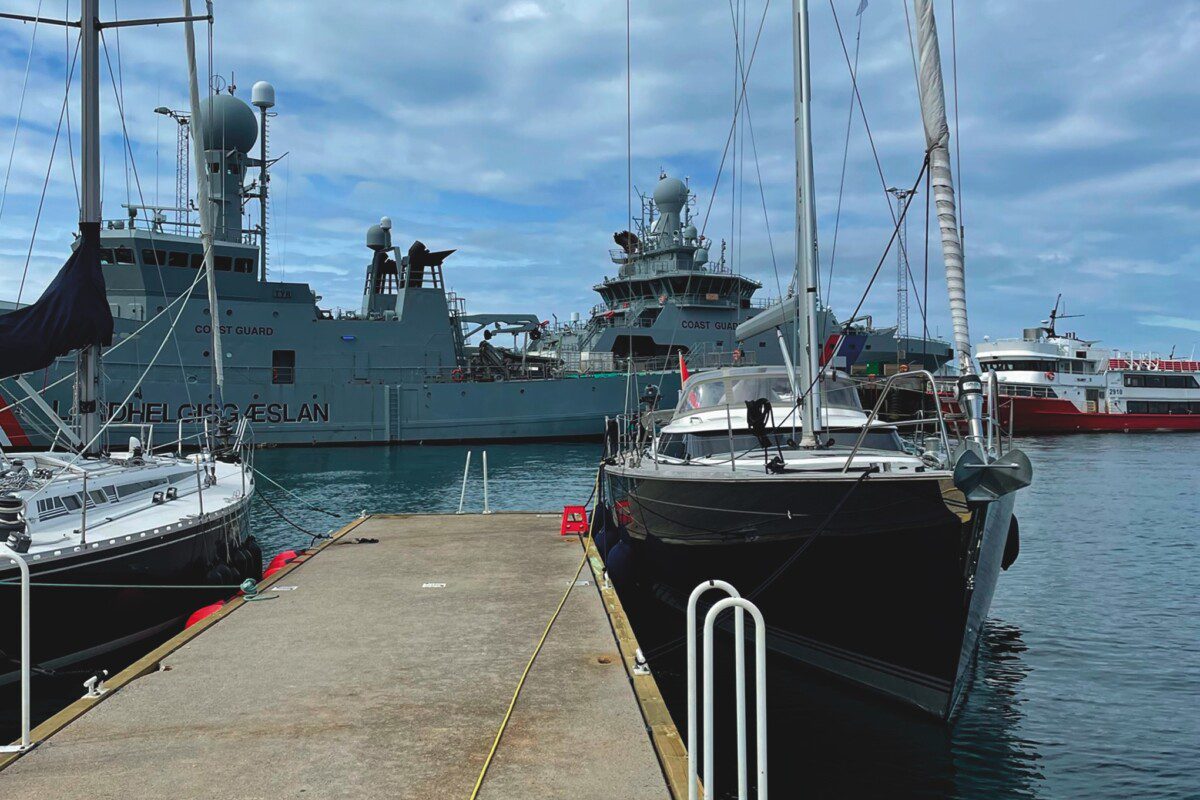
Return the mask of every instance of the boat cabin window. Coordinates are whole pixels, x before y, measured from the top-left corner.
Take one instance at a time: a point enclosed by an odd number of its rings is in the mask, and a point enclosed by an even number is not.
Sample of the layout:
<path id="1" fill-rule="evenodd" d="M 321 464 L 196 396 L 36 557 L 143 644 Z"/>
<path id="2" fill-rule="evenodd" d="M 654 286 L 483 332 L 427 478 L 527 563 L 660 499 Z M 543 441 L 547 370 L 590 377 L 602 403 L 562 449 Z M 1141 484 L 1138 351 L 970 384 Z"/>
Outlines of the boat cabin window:
<path id="1" fill-rule="evenodd" d="M 274 350 L 272 354 L 272 384 L 295 384 L 295 350 Z"/>
<path id="2" fill-rule="evenodd" d="M 1200 414 L 1200 402 L 1194 401 L 1190 402 L 1182 401 L 1162 402 L 1134 401 L 1126 401 L 1126 412 L 1132 414 Z"/>
<path id="3" fill-rule="evenodd" d="M 232 268 L 232 257 L 219 255 L 215 257 L 215 269 L 218 271 L 230 271 Z"/>
<path id="4" fill-rule="evenodd" d="M 1138 374 L 1125 374 L 1124 379 L 1124 386 L 1131 388 L 1177 388 L 1181 389 L 1200 388 L 1194 376 L 1186 375 Z"/>
<path id="5" fill-rule="evenodd" d="M 115 263 L 120 264 L 132 265 L 136 263 L 133 250 L 127 247 L 118 247 L 113 249 L 113 259 Z"/>
<path id="6" fill-rule="evenodd" d="M 194 269 L 199 269 L 203 267 L 204 261 L 203 253 L 195 253 L 190 256 L 190 266 Z"/>
<path id="7" fill-rule="evenodd" d="M 735 407 L 744 406 L 744 402 L 765 398 L 776 408 L 790 409 L 796 402 L 787 376 L 782 374 L 756 374 L 744 376 L 722 376 L 696 382 L 682 393 L 677 413 L 720 407 L 729 404 Z M 822 402 L 826 407 L 856 410 L 862 409 L 857 392 L 852 382 L 839 378 L 826 378 L 822 380 Z"/>
<path id="8" fill-rule="evenodd" d="M 185 268 L 189 266 L 189 254 L 185 252 L 173 251 L 168 254 L 168 258 L 167 262 L 169 267 L 180 267 Z"/>
<path id="9" fill-rule="evenodd" d="M 248 274 L 253 274 L 253 260 L 249 258 L 238 258 L 234 260 L 234 271 L 239 273 Z"/>
<path id="10" fill-rule="evenodd" d="M 681 460 L 730 455 L 730 436 L 727 429 L 694 433 L 662 433 L 658 445 L 658 453 L 663 456 Z M 900 452 L 904 449 L 898 433 L 894 430 L 868 431 L 860 449 Z M 739 457 L 751 452 L 762 451 L 757 437 L 746 431 L 734 431 L 732 435 L 733 452 Z M 822 435 L 832 440 L 835 446 L 853 447 L 859 436 L 860 430 L 848 429 L 842 430 L 824 431 Z M 788 450 L 787 440 L 792 433 L 788 430 L 768 435 L 773 447 Z"/>
<path id="11" fill-rule="evenodd" d="M 996 371 L 1023 371 L 1054 372 L 1058 368 L 1055 360 L 996 360 L 985 362 L 985 366 Z"/>

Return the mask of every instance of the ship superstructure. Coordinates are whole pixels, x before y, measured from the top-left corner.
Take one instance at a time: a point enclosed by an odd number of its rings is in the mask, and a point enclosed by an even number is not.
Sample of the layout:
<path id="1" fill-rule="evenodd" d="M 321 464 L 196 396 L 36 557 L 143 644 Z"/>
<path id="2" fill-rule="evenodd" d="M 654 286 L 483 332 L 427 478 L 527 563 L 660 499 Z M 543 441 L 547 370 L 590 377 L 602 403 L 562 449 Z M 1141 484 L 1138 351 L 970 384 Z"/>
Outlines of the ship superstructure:
<path id="1" fill-rule="evenodd" d="M 714 255 L 714 242 L 697 231 L 693 218 L 696 197 L 682 179 L 662 173 L 651 195 L 640 195 L 641 213 L 631 221 L 633 229 L 614 233 L 615 248 L 609 254 L 618 271 L 593 287 L 603 302 L 593 307 L 585 321 L 578 315 L 568 323 L 556 326 L 534 351 L 560 355 L 568 364 L 602 365 L 624 357 L 668 362 L 683 354 L 694 367 L 784 363 L 773 333 L 739 344 L 732 335 L 736 327 L 771 304 L 754 297 L 763 284 L 732 269 L 727 261 L 724 241 Z M 827 307 L 818 308 L 817 332 L 823 342 L 846 333 L 848 339 L 838 351 L 839 366 L 860 375 L 881 375 L 896 370 L 900 364 L 934 370 L 949 360 L 953 352 L 945 341 L 898 335 L 897 327 L 874 328 L 868 316 L 843 325 Z M 785 338 L 791 342 L 794 331 L 786 330 Z"/>
<path id="2" fill-rule="evenodd" d="M 119 347 L 107 353 L 102 369 L 106 415 L 122 423 L 171 423 L 190 434 L 216 403 L 212 383 L 212 325 L 220 325 L 225 382 L 220 411 L 228 418 L 249 418 L 261 444 L 418 442 L 599 437 L 605 417 L 636 407 L 642 384 L 655 384 L 671 403 L 679 383 L 676 374 L 632 374 L 620 359 L 602 373 L 584 373 L 558 361 L 518 352 L 517 343 L 537 339 L 543 329 L 536 314 L 468 315 L 464 300 L 446 291 L 442 264 L 453 250 L 432 251 L 419 241 L 405 249 L 392 244 L 391 224 L 386 217 L 367 231 L 369 259 L 361 308 L 327 309 L 309 283 L 267 280 L 262 226 L 245 222 L 248 202 L 261 201 L 271 165 L 265 150 L 251 156 L 274 100 L 274 89 L 260 83 L 252 95 L 263 113 L 259 121 L 245 101 L 230 93 L 207 97 L 195 119 L 178 114 L 182 125 L 203 125 L 207 187 L 213 206 L 214 259 L 219 319 L 213 319 L 203 287 L 196 284 L 204 253 L 191 208 L 126 206 L 124 217 L 104 221 L 100 235 L 101 262 Z M 58 415 L 68 419 L 74 405 L 69 386 L 54 381 L 73 372 L 73 363 L 61 358 L 43 374 L 28 376 Z M 0 415 L 5 442 L 39 444 L 55 434 L 26 411 L 29 404 Z M 5 402 L 21 398 L 23 392 L 6 380 Z M 468 344 L 471 333 L 487 337 L 477 348 Z M 501 335 L 512 334 L 514 347 L 500 348 Z M 127 403 L 122 403 L 144 371 L 146 377 Z"/>
<path id="3" fill-rule="evenodd" d="M 994 371 L 998 385 L 1000 419 L 1018 433 L 1051 433 L 1121 431 L 1200 431 L 1200 361 L 1110 350 L 1071 332 L 1057 333 L 1056 320 L 1062 318 L 1055 307 L 1045 325 L 1025 329 L 1021 338 L 985 341 L 978 345 L 977 356 L 982 371 Z"/>

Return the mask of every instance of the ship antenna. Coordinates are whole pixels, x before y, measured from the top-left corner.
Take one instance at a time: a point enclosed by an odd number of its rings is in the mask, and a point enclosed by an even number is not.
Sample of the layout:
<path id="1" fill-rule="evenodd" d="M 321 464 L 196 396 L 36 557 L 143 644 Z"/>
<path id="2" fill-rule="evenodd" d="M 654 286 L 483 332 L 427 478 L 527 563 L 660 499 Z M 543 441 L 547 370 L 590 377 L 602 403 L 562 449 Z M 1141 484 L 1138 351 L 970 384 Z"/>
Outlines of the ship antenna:
<path id="1" fill-rule="evenodd" d="M 269 110 L 275 106 L 275 91 L 272 85 L 264 80 L 253 84 L 251 102 L 260 110 L 260 130 L 259 134 L 260 152 L 260 188 L 259 192 L 260 210 L 260 228 L 259 235 L 260 253 L 259 280 L 264 283 L 267 279 L 268 231 L 268 190 L 269 184 L 268 139 L 268 123 Z"/>

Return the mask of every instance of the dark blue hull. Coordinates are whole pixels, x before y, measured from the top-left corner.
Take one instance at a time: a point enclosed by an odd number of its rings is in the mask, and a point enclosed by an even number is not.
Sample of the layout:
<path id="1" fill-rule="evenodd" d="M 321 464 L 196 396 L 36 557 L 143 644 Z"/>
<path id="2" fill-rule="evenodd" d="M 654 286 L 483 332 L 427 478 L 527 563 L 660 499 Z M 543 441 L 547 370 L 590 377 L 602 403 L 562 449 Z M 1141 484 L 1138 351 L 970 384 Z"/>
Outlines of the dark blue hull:
<path id="1" fill-rule="evenodd" d="M 1012 512 L 1013 496 L 967 508 L 948 479 L 901 480 L 869 479 L 855 486 L 857 475 L 834 481 L 796 482 L 781 493 L 779 480 L 679 482 L 613 473 L 608 478 L 610 497 L 624 513 L 631 557 L 625 571 L 613 578 L 674 609 L 682 610 L 693 587 L 710 578 L 725 579 L 760 606 L 769 628 L 768 644 L 773 650 L 944 718 L 952 715 L 969 681 L 970 667 L 998 576 Z M 853 493 L 839 511 L 834 509 L 847 492 Z"/>

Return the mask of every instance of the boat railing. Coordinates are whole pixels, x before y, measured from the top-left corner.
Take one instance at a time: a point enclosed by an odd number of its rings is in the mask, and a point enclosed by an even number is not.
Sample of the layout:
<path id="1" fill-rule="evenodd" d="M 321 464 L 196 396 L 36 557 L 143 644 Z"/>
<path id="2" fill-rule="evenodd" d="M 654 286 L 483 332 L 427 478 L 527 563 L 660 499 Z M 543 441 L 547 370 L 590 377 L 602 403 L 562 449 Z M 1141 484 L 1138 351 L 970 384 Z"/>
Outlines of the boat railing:
<path id="1" fill-rule="evenodd" d="M 19 569 L 20 577 L 19 627 L 20 633 L 20 739 L 18 744 L 0 746 L 0 753 L 21 753 L 31 748 L 31 675 L 32 667 L 30 647 L 30 572 L 26 558 L 11 548 L 4 542 L 0 541 L 0 556 L 13 561 Z M 23 510 L 18 513 L 18 520 L 25 519 Z"/>
<path id="2" fill-rule="evenodd" d="M 696 732 L 697 688 L 696 609 L 700 596 L 710 590 L 720 590 L 729 595 L 713 604 L 705 615 L 703 630 L 703 785 L 706 798 L 715 796 L 714 721 L 714 631 L 717 617 L 727 609 L 734 609 L 735 686 L 738 798 L 748 797 L 745 652 L 745 613 L 749 613 L 755 622 L 755 725 L 757 785 L 758 798 L 766 799 L 768 786 L 767 754 L 766 645 L 766 629 L 762 613 L 754 603 L 744 597 L 728 582 L 709 579 L 697 586 L 689 598 L 687 613 L 688 725 L 688 800 L 698 800 L 700 789 L 698 778 Z"/>
<path id="3" fill-rule="evenodd" d="M 952 452 L 941 400 L 938 394 L 936 379 L 932 373 L 926 370 L 913 370 L 905 372 L 901 372 L 889 377 L 885 380 L 878 397 L 851 450 L 842 469 L 843 474 L 849 470 L 874 422 L 878 419 L 888 396 L 895 388 L 897 384 L 907 380 L 917 379 L 925 383 L 933 399 L 934 417 L 926 418 L 922 416 L 905 423 L 916 426 L 936 424 L 935 432 L 940 438 L 944 455 L 948 459 Z M 895 425 L 904 423 L 888 423 Z"/>

